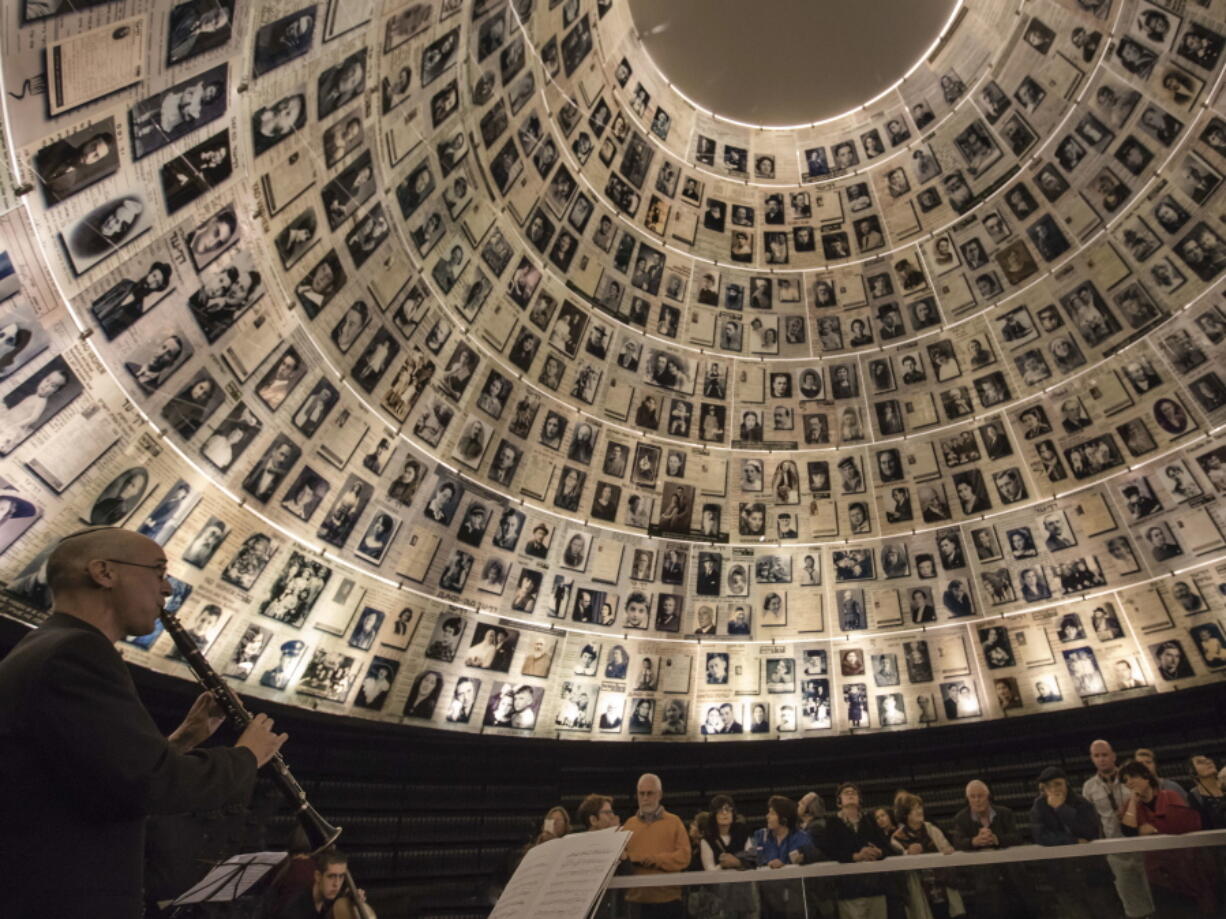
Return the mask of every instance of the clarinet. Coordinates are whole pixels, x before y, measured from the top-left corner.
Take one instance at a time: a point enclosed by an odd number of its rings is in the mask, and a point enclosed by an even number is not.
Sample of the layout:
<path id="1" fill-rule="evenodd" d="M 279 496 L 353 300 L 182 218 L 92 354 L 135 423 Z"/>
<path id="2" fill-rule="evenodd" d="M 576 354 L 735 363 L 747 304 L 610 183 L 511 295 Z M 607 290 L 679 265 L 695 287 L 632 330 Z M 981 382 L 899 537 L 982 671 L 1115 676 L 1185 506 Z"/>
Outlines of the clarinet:
<path id="1" fill-rule="evenodd" d="M 207 661 L 193 638 L 171 612 L 163 610 L 160 615 L 166 630 L 201 685 L 213 695 L 230 725 L 240 734 L 253 719 L 236 693 L 228 686 Z M 269 776 L 294 809 L 295 816 L 305 833 L 314 854 L 331 845 L 340 835 L 341 829 L 330 824 L 310 805 L 305 792 L 293 776 L 281 752 L 276 752 L 267 764 Z"/>

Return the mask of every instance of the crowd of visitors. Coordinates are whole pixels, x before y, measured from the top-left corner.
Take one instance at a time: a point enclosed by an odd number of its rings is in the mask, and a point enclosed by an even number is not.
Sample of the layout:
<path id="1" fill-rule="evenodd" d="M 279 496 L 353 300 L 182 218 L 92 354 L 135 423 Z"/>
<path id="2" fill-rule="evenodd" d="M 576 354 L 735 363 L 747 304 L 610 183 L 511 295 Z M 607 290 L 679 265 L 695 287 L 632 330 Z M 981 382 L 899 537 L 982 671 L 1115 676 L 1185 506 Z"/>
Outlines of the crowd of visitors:
<path id="1" fill-rule="evenodd" d="M 927 818 L 922 797 L 900 789 L 889 806 L 869 807 L 858 784 L 846 781 L 836 788 L 831 813 L 819 793 L 809 792 L 797 801 L 778 795 L 770 796 L 763 822 L 746 819 L 730 795 L 718 794 L 687 824 L 664 807 L 664 786 L 657 775 L 644 774 L 636 784 L 637 808 L 622 826 L 611 796 L 589 794 L 576 810 L 574 826 L 586 831 L 620 826 L 631 834 L 619 873 L 647 876 L 691 870 L 769 870 L 817 862 L 872 863 L 887 858 L 1003 849 L 1028 843 L 1051 847 L 1083 845 L 1097 839 L 1226 829 L 1226 772 L 1202 753 L 1189 758 L 1190 788 L 1160 776 L 1153 751 L 1140 749 L 1122 766 L 1109 742 L 1096 739 L 1088 749 L 1094 773 L 1076 792 L 1062 768 L 1049 766 L 1037 776 L 1036 793 L 1026 818 L 994 800 L 988 784 L 976 778 L 965 786 L 965 805 L 943 827 Z M 1222 916 L 1226 904 L 1221 847 L 1167 850 L 1021 862 L 991 860 L 980 866 L 846 874 L 835 878 L 806 877 L 755 884 L 678 885 L 626 889 L 625 906 L 630 919 L 813 919 L 1018 919 L 1126 917 L 1132 919 Z M 534 845 L 565 834 L 573 829 L 561 806 L 550 809 Z M 607 897 L 603 915 L 620 915 Z"/>

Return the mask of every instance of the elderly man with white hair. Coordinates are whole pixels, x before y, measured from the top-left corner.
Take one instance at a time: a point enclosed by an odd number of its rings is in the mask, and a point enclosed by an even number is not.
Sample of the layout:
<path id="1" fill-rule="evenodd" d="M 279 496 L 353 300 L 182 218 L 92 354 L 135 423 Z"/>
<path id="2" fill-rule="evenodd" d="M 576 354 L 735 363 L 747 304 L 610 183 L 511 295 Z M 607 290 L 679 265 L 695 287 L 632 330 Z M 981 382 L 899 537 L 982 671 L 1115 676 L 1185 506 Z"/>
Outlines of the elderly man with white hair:
<path id="1" fill-rule="evenodd" d="M 967 805 L 953 817 L 951 841 L 960 851 L 977 852 L 1019 845 L 1023 842 L 1012 810 L 992 800 L 990 789 L 985 782 L 975 779 L 968 783 L 965 790 Z M 1038 916 L 1038 909 L 1021 866 L 1016 864 L 993 864 L 969 870 L 971 888 L 963 891 L 973 916 L 1012 917 L 1018 918 Z"/>
<path id="2" fill-rule="evenodd" d="M 691 843 L 685 826 L 679 817 L 667 811 L 662 804 L 662 783 L 658 776 L 648 773 L 639 778 L 637 785 L 638 810 L 624 825 L 624 830 L 634 833 L 624 852 L 637 876 L 683 871 L 689 866 L 692 854 Z M 632 906 L 631 916 L 637 919 L 680 919 L 683 915 L 682 888 L 669 886 L 631 889 L 626 898 Z"/>

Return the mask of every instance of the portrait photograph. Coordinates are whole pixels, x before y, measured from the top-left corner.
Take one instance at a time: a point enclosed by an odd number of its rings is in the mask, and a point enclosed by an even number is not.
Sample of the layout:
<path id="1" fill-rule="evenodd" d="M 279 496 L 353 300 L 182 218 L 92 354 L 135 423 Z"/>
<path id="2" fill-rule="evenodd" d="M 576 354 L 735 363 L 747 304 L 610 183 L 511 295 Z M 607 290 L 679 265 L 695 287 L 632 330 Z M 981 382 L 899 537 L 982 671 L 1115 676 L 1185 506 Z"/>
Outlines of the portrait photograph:
<path id="1" fill-rule="evenodd" d="M 252 673 L 262 654 L 271 642 L 273 635 L 272 631 L 259 625 L 248 624 L 222 669 L 222 675 L 244 683 Z"/>
<path id="2" fill-rule="evenodd" d="M 464 665 L 506 673 L 509 669 L 518 643 L 520 634 L 518 630 L 491 623 L 478 622 L 474 629 L 469 647 L 464 653 Z"/>
<path id="3" fill-rule="evenodd" d="M 345 483 L 340 489 L 334 503 L 321 522 L 317 532 L 317 537 L 337 547 L 343 547 L 351 534 L 357 522 L 373 495 L 374 487 L 358 476 L 351 473 Z"/>
<path id="4" fill-rule="evenodd" d="M 212 434 L 204 440 L 200 448 L 200 454 L 222 472 L 227 472 L 262 430 L 263 424 L 248 408 L 245 403 L 239 402 L 213 430 Z"/>
<path id="5" fill-rule="evenodd" d="M 188 297 L 188 307 L 208 342 L 215 342 L 255 303 L 263 296 L 265 289 L 261 276 L 250 254 L 240 249 L 228 264 L 211 268 L 200 276 L 201 286 Z"/>
<path id="6" fill-rule="evenodd" d="M 201 497 L 201 493 L 193 489 L 186 481 L 179 479 L 167 489 L 162 498 L 142 521 L 137 528 L 137 532 L 164 546 L 194 509 Z"/>
<path id="7" fill-rule="evenodd" d="M 309 521 L 331 487 L 330 483 L 310 466 L 304 466 L 288 487 L 281 500 L 281 506 L 299 520 Z"/>
<path id="8" fill-rule="evenodd" d="M 152 206 L 141 191 L 133 191 L 123 196 L 114 198 L 88 212 L 85 216 L 60 232 L 59 237 L 72 270 L 78 277 L 143 234 L 152 227 L 151 210 Z"/>
<path id="9" fill-rule="evenodd" d="M 229 526 L 220 518 L 211 515 L 193 537 L 181 557 L 184 562 L 200 569 L 204 569 L 231 532 Z"/>
<path id="10" fill-rule="evenodd" d="M 305 126 L 307 118 L 307 105 L 305 89 L 284 96 L 274 103 L 260 107 L 252 113 L 252 133 L 253 151 L 257 157 L 277 146 L 287 138 L 295 134 Z"/>
<path id="11" fill-rule="evenodd" d="M 378 712 L 383 708 L 400 667 L 400 660 L 375 655 L 368 664 L 366 673 L 360 683 L 354 702 L 355 707 Z"/>
<path id="12" fill-rule="evenodd" d="M 224 114 L 228 97 L 228 65 L 221 64 L 136 103 L 129 111 L 130 129 L 134 158 L 138 160 L 167 146 Z"/>
<path id="13" fill-rule="evenodd" d="M 167 65 L 172 66 L 214 49 L 225 45 L 231 37 L 234 14 L 234 0 L 189 0 L 176 5 L 171 9 L 167 42 Z"/>
<path id="14" fill-rule="evenodd" d="M 114 174 L 119 168 L 120 154 L 113 116 L 109 117 L 43 146 L 33 157 L 32 166 L 42 192 L 45 206 L 50 207 L 71 197 L 80 191 Z"/>
<path id="15" fill-rule="evenodd" d="M 1062 653 L 1067 669 L 1079 696 L 1099 695 L 1106 692 L 1107 688 L 1093 649 L 1088 647 L 1064 649 Z"/>
<path id="16" fill-rule="evenodd" d="M 277 663 L 263 672 L 258 683 L 262 686 L 281 691 L 285 690 L 295 675 L 306 656 L 308 648 L 307 643 L 301 640 L 293 639 L 284 642 L 280 645 Z"/>
<path id="17" fill-rule="evenodd" d="M 311 48 L 317 19 L 317 6 L 311 5 L 268 23 L 257 30 L 254 43 L 254 74 L 258 77 L 271 71 L 306 53 Z"/>
<path id="18" fill-rule="evenodd" d="M 124 361 L 124 367 L 145 394 L 150 394 L 158 390 L 168 379 L 193 356 L 194 350 L 188 338 L 179 331 L 152 335 L 131 353 L 128 360 Z"/>
<path id="19" fill-rule="evenodd" d="M 34 305 L 16 297 L 0 314 L 0 381 L 8 378 L 48 348 L 49 333 L 39 318 Z"/>
<path id="20" fill-rule="evenodd" d="M 363 47 L 336 64 L 325 69 L 318 78 L 318 91 L 317 95 L 318 117 L 321 121 L 359 96 L 366 87 L 366 61 L 367 49 Z"/>
<path id="21" fill-rule="evenodd" d="M 63 356 L 56 356 L 45 363 L 3 397 L 0 415 L 0 457 L 8 455 L 78 397 L 83 392 L 83 385 Z"/>
<path id="22" fill-rule="evenodd" d="M 484 727 L 497 727 L 531 731 L 535 728 L 538 714 L 545 692 L 544 687 L 506 682 L 496 682 L 492 685 L 483 723 Z"/>

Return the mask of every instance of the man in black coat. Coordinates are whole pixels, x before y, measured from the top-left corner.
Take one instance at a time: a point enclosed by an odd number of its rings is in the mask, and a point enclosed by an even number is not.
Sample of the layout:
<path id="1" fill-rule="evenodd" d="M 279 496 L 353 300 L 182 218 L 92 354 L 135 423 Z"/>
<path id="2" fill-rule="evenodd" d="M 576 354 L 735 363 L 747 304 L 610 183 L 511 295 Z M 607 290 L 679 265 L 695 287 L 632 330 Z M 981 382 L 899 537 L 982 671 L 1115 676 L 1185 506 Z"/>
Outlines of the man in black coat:
<path id="1" fill-rule="evenodd" d="M 819 846 L 827 857 L 845 863 L 875 861 L 893 854 L 889 840 L 870 814 L 861 809 L 861 795 L 858 786 L 852 783 L 843 783 L 835 794 L 839 808 L 836 814 L 828 818 Z M 859 915 L 884 916 L 886 912 L 886 895 L 889 884 L 883 874 L 863 874 L 838 878 L 836 884 L 838 901 L 859 901 L 854 907 L 848 906 Z"/>
<path id="2" fill-rule="evenodd" d="M 249 799 L 257 771 L 285 741 L 265 715 L 257 715 L 233 747 L 192 751 L 222 723 L 221 712 L 207 693 L 196 700 L 183 724 L 168 738 L 162 736 L 139 699 L 129 673 L 114 645 L 120 638 L 153 632 L 164 598 L 170 594 L 164 550 L 150 538 L 108 526 L 69 536 L 52 553 L 46 567 L 55 610 L 39 628 L 24 637 L 0 664 L 0 832 L 11 882 L 5 895 L 4 914 L 31 919 L 138 919 L 142 914 L 142 870 L 146 816 L 219 808 Z"/>
<path id="3" fill-rule="evenodd" d="M 1100 819 L 1095 805 L 1069 788 L 1067 777 L 1061 767 L 1049 766 L 1040 773 L 1038 784 L 1040 794 L 1032 802 L 1030 821 L 1034 842 L 1043 846 L 1055 846 L 1085 844 L 1102 836 Z M 1039 870 L 1046 874 L 1054 896 L 1054 915 L 1075 917 L 1094 917 L 1121 913 L 1121 909 L 1113 890 L 1105 888 L 1098 882 L 1106 872 L 1106 864 L 1102 857 L 1080 857 L 1076 858 L 1051 858 L 1040 863 Z"/>
<path id="4" fill-rule="evenodd" d="M 1044 769 L 1039 777 L 1039 795 L 1034 799 L 1031 809 L 1031 828 L 1035 843 L 1045 846 L 1052 846 L 1085 843 L 1101 837 L 1101 827 L 1097 812 L 1093 804 L 1071 790 L 1068 785 L 1066 774 L 1058 767 L 1052 766 Z"/>

